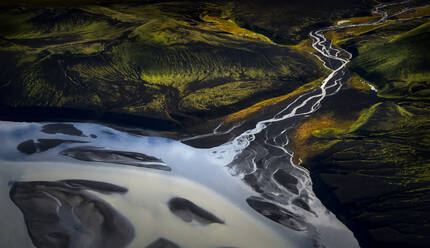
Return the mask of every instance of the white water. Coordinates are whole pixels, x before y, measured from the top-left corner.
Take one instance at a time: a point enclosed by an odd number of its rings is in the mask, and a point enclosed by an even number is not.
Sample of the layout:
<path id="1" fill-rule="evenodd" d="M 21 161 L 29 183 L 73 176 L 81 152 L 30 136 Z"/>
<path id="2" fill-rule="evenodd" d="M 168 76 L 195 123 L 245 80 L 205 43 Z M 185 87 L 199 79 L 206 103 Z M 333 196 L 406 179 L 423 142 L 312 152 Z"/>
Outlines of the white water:
<path id="1" fill-rule="evenodd" d="M 327 31 L 362 26 L 378 25 L 387 21 L 389 16 L 383 9 L 388 6 L 402 4 L 410 1 L 404 1 L 399 3 L 381 4 L 376 6 L 372 13 L 382 16 L 378 21 L 367 23 L 337 25 L 310 32 L 309 34 L 313 41 L 312 46 L 319 54 L 318 58 L 323 62 L 324 66 L 332 71 L 322 82 L 318 89 L 306 94 L 300 96 L 272 118 L 270 119 L 259 121 L 254 128 L 246 131 L 239 135 L 232 141 L 213 149 L 217 153 L 217 158 L 231 164 L 233 168 L 239 154 L 243 153 L 257 138 L 260 134 L 272 124 L 281 123 L 286 120 L 311 114 L 319 109 L 323 100 L 328 96 L 335 94 L 339 91 L 342 86 L 342 81 L 347 80 L 343 77 L 345 74 L 346 66 L 352 57 L 350 53 L 342 49 L 333 47 L 331 42 L 327 40 L 324 35 Z M 306 200 L 316 215 L 300 210 L 289 204 L 276 203 L 292 211 L 299 211 L 301 215 L 305 216 L 306 220 L 316 228 L 316 233 L 319 245 L 327 247 L 357 247 L 359 246 L 353 235 L 333 214 L 328 211 L 316 197 L 312 189 L 312 184 L 309 173 L 306 169 L 293 163 L 293 158 L 294 154 L 285 148 L 288 143 L 288 138 L 284 133 L 289 129 L 285 127 L 279 135 L 284 135 L 285 142 L 281 144 L 274 144 L 267 141 L 270 139 L 266 134 L 264 145 L 275 147 L 282 151 L 289 159 L 289 165 L 281 165 L 281 167 L 290 167 L 289 170 L 300 182 L 298 186 L 300 193 L 298 197 L 305 191 Z M 232 171 L 232 174 L 238 174 L 243 177 L 255 173 L 257 167 L 254 161 L 256 156 L 251 159 L 253 168 L 251 171 Z M 281 185 L 275 185 L 278 187 L 268 187 L 276 197 L 283 193 Z M 329 62 L 331 67 L 332 62 L 340 62 L 340 65 L 334 68 L 326 66 Z M 376 88 L 369 84 L 372 90 L 377 91 Z M 291 203 L 291 198 L 286 201 Z M 404 9 L 399 13 L 404 13 Z M 272 138 L 275 142 L 276 137 Z"/>
<path id="2" fill-rule="evenodd" d="M 3 185 L 0 197 L 0 207 L 4 216 L 0 221 L 3 229 L 0 235 L 0 247 L 31 247 L 31 242 L 26 231 L 22 216 L 9 198 L 6 185 L 12 181 L 51 181 L 67 179 L 84 179 L 108 182 L 129 188 L 129 192 L 124 196 L 99 194 L 98 196 L 108 202 L 132 222 L 137 234 L 130 247 L 144 247 L 158 237 L 164 237 L 173 241 L 183 247 L 213 247 L 220 246 L 253 247 L 358 247 L 358 243 L 351 232 L 331 213 L 323 206 L 313 192 L 309 172 L 304 168 L 294 164 L 292 158 L 294 154 L 284 147 L 288 144 L 287 132 L 289 127 L 284 127 L 278 132 L 275 127 L 281 126 L 288 120 L 307 115 L 317 111 L 326 97 L 335 94 L 340 90 L 345 74 L 345 68 L 352 55 L 343 50 L 335 48 L 324 38 L 324 33 L 330 30 L 367 25 L 375 25 L 385 22 L 389 16 L 381 10 L 388 5 L 378 5 L 374 11 L 382 16 L 380 20 L 374 23 L 341 25 L 326 28 L 310 33 L 314 47 L 326 67 L 333 70 L 316 90 L 300 96 L 272 118 L 258 122 L 255 127 L 239 135 L 232 141 L 218 147 L 207 149 L 197 149 L 172 140 L 155 137 L 138 137 L 95 124 L 72 123 L 87 135 L 92 133 L 98 135 L 97 139 L 44 134 L 40 132 L 42 124 L 0 122 L 1 145 L 0 158 L 0 181 Z M 160 158 L 171 168 L 173 172 L 166 172 L 111 164 L 84 162 L 58 155 L 62 149 L 77 146 L 76 144 L 65 144 L 41 154 L 23 155 L 16 150 L 17 145 L 26 139 L 57 138 L 89 141 L 91 145 L 119 150 L 139 152 Z M 226 226 L 215 224 L 203 227 L 195 223 L 185 224 L 169 212 L 166 203 L 173 196 L 184 197 L 215 214 L 226 222 Z M 251 196 L 259 196 L 304 218 L 309 227 L 306 231 L 294 231 L 262 216 L 247 205 L 245 200 Z M 266 194 L 260 194 L 241 181 L 246 175 L 253 175 L 261 171 L 257 164 L 257 156 L 265 156 L 264 166 L 269 175 L 261 185 Z M 298 179 L 298 194 L 290 192 L 273 180 L 273 174 L 284 168 Z M 308 204 L 313 213 L 296 206 L 291 202 L 300 198 Z M 237 158 L 248 150 L 252 155 L 248 162 Z M 239 168 L 240 163 L 248 163 L 253 167 L 248 172 Z M 261 155 L 260 150 L 254 149 L 257 145 L 269 151 L 279 151 Z M 238 177 L 231 176 L 225 169 L 226 165 L 230 168 L 230 172 Z M 230 132 L 233 128 L 224 132 L 214 130 L 214 134 Z M 107 128 L 113 135 L 103 133 Z M 275 135 L 268 134 L 275 129 Z M 203 135 L 191 139 L 207 137 Z M 335 69 L 332 63 L 338 63 Z"/>

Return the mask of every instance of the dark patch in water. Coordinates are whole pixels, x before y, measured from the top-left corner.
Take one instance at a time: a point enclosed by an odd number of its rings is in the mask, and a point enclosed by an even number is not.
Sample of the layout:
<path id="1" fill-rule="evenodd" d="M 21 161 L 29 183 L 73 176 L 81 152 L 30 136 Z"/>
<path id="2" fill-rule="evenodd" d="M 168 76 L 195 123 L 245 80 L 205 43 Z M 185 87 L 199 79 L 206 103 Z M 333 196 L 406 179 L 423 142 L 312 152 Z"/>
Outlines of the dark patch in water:
<path id="1" fill-rule="evenodd" d="M 34 153 L 37 153 L 44 152 L 52 148 L 54 148 L 62 144 L 67 143 L 89 143 L 85 141 L 72 140 L 52 139 L 39 139 L 38 138 L 37 143 L 32 140 L 28 140 L 21 143 L 17 146 L 17 150 L 25 154 L 30 155 Z"/>
<path id="2" fill-rule="evenodd" d="M 99 192 L 105 194 L 118 193 L 123 194 L 128 192 L 127 188 L 108 183 L 86 180 L 71 179 L 69 180 L 65 180 L 59 181 L 64 183 L 67 187 L 75 189 L 83 190 L 87 189 Z"/>
<path id="3" fill-rule="evenodd" d="M 54 182 L 37 181 L 29 182 L 18 182 L 14 183 L 10 191 L 10 198 L 18 207 L 22 211 L 24 218 L 31 240 L 36 247 L 68 247 L 72 248 L 89 247 L 112 248 L 126 247 L 130 243 L 134 236 L 134 229 L 129 221 L 116 210 L 108 203 L 86 190 L 93 190 L 104 194 L 117 193 L 126 193 L 127 189 L 119 186 L 101 182 L 82 180 L 66 180 Z"/>
<path id="4" fill-rule="evenodd" d="M 201 224 L 206 225 L 214 223 L 225 224 L 225 222 L 206 210 L 198 206 L 192 202 L 188 200 L 183 198 L 176 197 L 171 199 L 168 203 L 169 208 L 172 213 L 186 222 L 191 222 L 195 220 Z"/>
<path id="5" fill-rule="evenodd" d="M 262 198 L 253 196 L 249 198 L 248 197 L 247 202 L 249 206 L 262 215 L 284 226 L 297 231 L 302 231 L 306 230 L 306 225 L 304 221 L 300 216 L 296 215 L 288 210 L 272 203 L 266 201 Z"/>
<path id="6" fill-rule="evenodd" d="M 112 133 L 112 132 L 107 130 L 103 130 L 102 132 L 109 135 L 114 135 L 114 133 Z"/>
<path id="7" fill-rule="evenodd" d="M 101 162 L 119 164 L 128 165 L 147 168 L 155 169 L 167 171 L 171 171 L 171 168 L 162 164 L 166 164 L 162 160 L 155 157 L 146 155 L 141 153 L 120 151 L 114 150 L 110 150 L 98 147 L 86 146 L 81 146 L 67 149 L 61 152 L 60 154 L 74 158 L 79 160 L 93 162 Z"/>
<path id="8" fill-rule="evenodd" d="M 77 129 L 74 125 L 70 124 L 47 124 L 43 126 L 41 131 L 48 134 L 63 134 L 75 136 L 86 137 L 81 130 Z"/>
<path id="9" fill-rule="evenodd" d="M 295 194 L 298 194 L 299 192 L 297 188 L 298 180 L 293 176 L 289 174 L 282 169 L 280 169 L 276 171 L 273 176 L 276 181 L 280 184 L 286 189 L 291 192 Z"/>
<path id="10" fill-rule="evenodd" d="M 164 238 L 160 238 L 158 239 L 147 246 L 145 247 L 148 248 L 180 248 L 180 246 L 172 242 L 171 241 Z"/>
<path id="11" fill-rule="evenodd" d="M 292 203 L 297 206 L 307 211 L 315 214 L 316 213 L 312 211 L 308 203 L 304 200 L 300 198 L 295 198 L 297 199 L 294 199 Z"/>

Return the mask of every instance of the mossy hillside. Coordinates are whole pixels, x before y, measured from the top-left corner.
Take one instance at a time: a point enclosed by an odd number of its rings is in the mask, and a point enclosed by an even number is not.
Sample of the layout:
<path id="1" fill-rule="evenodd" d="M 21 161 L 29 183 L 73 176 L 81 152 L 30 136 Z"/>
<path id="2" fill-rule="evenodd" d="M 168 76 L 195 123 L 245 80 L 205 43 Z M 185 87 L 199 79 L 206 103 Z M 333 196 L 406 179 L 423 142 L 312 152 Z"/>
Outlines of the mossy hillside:
<path id="1" fill-rule="evenodd" d="M 372 90 L 372 89 L 368 82 L 362 78 L 359 75 L 355 74 L 354 73 L 346 85 L 347 88 L 356 89 L 367 92 Z"/>
<path id="2" fill-rule="evenodd" d="M 430 134 L 429 105 L 427 101 L 387 101 L 381 98 L 369 97 L 366 101 L 366 94 L 375 94 L 371 92 L 347 86 L 337 95 L 328 98 L 319 111 L 306 119 L 290 134 L 291 140 L 288 148 L 295 152 L 294 161 L 310 169 L 315 191 L 324 204 L 340 218 L 356 235 L 363 247 L 388 247 L 395 244 L 401 243 L 408 247 L 425 247 L 430 243 L 426 236 L 429 221 L 427 213 L 430 206 L 428 201 L 430 177 L 430 152 L 429 148 Z M 351 102 L 357 105 L 345 102 L 348 98 L 359 99 L 363 103 Z M 398 234 L 395 241 L 388 237 L 394 233 Z M 350 116 L 345 116 L 345 108 Z M 345 103 L 339 105 L 340 100 Z M 347 93 L 353 91 L 353 95 Z"/>
<path id="3" fill-rule="evenodd" d="M 399 19 L 409 19 L 426 16 L 430 16 L 430 5 L 426 5 L 424 6 L 418 7 L 413 9 L 409 11 L 407 11 L 401 14 L 396 16 L 398 20 Z"/>
<path id="4" fill-rule="evenodd" d="M 303 119 L 299 125 L 289 133 L 290 141 L 288 148 L 294 152 L 293 160 L 297 163 L 301 161 L 306 164 L 308 159 L 324 151 L 341 140 L 342 135 L 349 133 L 360 123 L 360 116 L 364 116 L 368 109 L 377 102 L 377 98 L 369 86 L 358 75 L 353 74 L 347 82 L 336 95 L 331 96 L 324 100 L 321 109 L 315 113 Z M 340 101 L 344 104 L 339 105 Z M 346 106 L 344 109 L 340 106 Z"/>
<path id="5" fill-rule="evenodd" d="M 412 143 L 408 143 L 408 147 L 412 147 L 424 145 L 430 134 L 425 130 L 430 122 L 422 112 L 410 106 L 409 103 L 403 103 L 399 105 L 392 102 L 380 102 L 355 113 L 356 119 L 346 119 L 341 116 L 335 114 L 336 111 L 327 113 L 323 109 L 323 112 L 304 121 L 292 134 L 292 143 L 290 147 L 296 154 L 296 160 L 307 161 L 305 160 L 321 153 L 325 153 L 330 147 L 339 142 L 345 142 L 353 140 L 362 140 L 382 138 L 381 144 L 387 152 L 392 144 L 395 146 L 399 145 L 403 146 L 401 137 L 416 141 Z M 388 157 L 379 157 L 380 160 L 386 159 L 393 162 L 398 161 L 402 161 L 406 164 L 407 159 L 400 159 L 401 155 L 393 154 L 384 154 Z M 424 128 L 419 132 L 424 138 L 417 143 L 419 137 L 412 133 L 419 128 Z M 391 141 L 383 144 L 385 138 Z M 401 142 L 398 144 L 394 143 Z"/>
<path id="6" fill-rule="evenodd" d="M 429 87 L 430 75 L 428 71 L 428 66 L 430 63 L 430 57 L 427 56 L 430 25 L 428 19 L 416 19 L 418 20 L 401 21 L 397 21 L 366 33 L 361 34 L 356 38 L 344 43 L 344 47 L 357 47 L 358 56 L 351 63 L 350 68 L 372 83 L 379 91 L 379 95 L 383 97 L 396 98 L 406 97 L 412 99 L 428 99 L 429 95 Z"/>
<path id="7" fill-rule="evenodd" d="M 208 4 L 187 5 L 177 2 L 128 6 L 124 4 L 70 7 L 30 8 L 3 9 L 0 18 L 6 20 L 0 33 L 3 38 L 0 53 L 11 58 L 0 61 L 5 65 L 1 80 L 2 104 L 10 106 L 45 106 L 86 108 L 156 116 L 169 119 L 173 115 L 183 115 L 198 112 L 201 117 L 219 108 L 224 109 L 224 114 L 262 100 L 263 98 L 286 94 L 302 84 L 320 77 L 324 71 L 313 56 L 294 48 L 276 46 L 263 36 L 236 26 L 231 16 L 231 6 Z"/>
<path id="8" fill-rule="evenodd" d="M 235 123 L 239 123 L 243 121 L 251 116 L 256 114 L 260 111 L 265 111 L 265 109 L 277 104 L 293 99 L 293 98 L 310 91 L 314 89 L 320 85 L 324 78 L 320 78 L 318 79 L 299 87 L 293 91 L 285 95 L 277 97 L 267 99 L 257 103 L 249 107 L 233 113 L 226 116 L 222 117 L 222 121 L 230 124 Z"/>
<path id="9" fill-rule="evenodd" d="M 429 218 L 426 213 L 430 207 L 428 200 L 430 177 L 430 161 L 429 152 L 430 132 L 429 109 L 428 103 L 408 102 L 389 102 L 377 103 L 368 109 L 361 112 L 360 116 L 347 132 L 326 133 L 312 143 L 324 142 L 331 144 L 307 159 L 304 165 L 311 169 L 317 193 L 325 204 L 354 231 L 363 246 L 374 247 L 386 247 L 393 244 L 403 243 L 408 247 L 425 247 L 430 243 L 426 236 Z M 393 233 L 398 233 L 395 241 L 388 237 Z"/>
<path id="10" fill-rule="evenodd" d="M 370 15 L 370 8 L 378 2 L 374 1 L 362 1 L 358 0 L 336 1 L 295 0 L 291 1 L 272 1 L 246 1 L 238 3 L 235 8 L 235 18 L 242 27 L 264 34 L 274 41 L 278 43 L 289 45 L 296 45 L 302 41 L 308 39 L 309 32 L 320 27 L 325 27 L 338 20 L 354 16 L 366 16 Z"/>
<path id="11" fill-rule="evenodd" d="M 395 20 L 373 27 L 347 29 L 329 34 L 337 43 L 352 52 L 354 56 L 350 67 L 356 74 L 345 88 L 337 95 L 328 98 L 318 113 L 305 120 L 297 130 L 308 128 L 304 136 L 292 136 L 291 149 L 296 152 L 296 161 L 303 157 L 303 165 L 310 169 L 316 192 L 321 201 L 342 220 L 354 233 L 363 247 L 392 247 L 400 245 L 407 247 L 427 247 L 430 243 L 428 238 L 429 220 L 427 213 L 430 208 L 429 196 L 430 164 L 429 150 L 430 132 L 428 93 L 428 28 L 428 18 L 422 15 L 421 18 L 406 20 Z M 338 102 L 348 100 L 351 96 L 344 93 L 353 89 L 362 94 L 369 92 L 374 95 L 366 104 L 353 108 L 354 104 L 331 105 L 331 98 L 341 97 Z M 351 118 L 348 126 L 341 126 L 345 119 L 342 109 L 347 109 L 355 115 Z M 377 95 L 366 89 L 368 82 L 379 90 Z M 356 101 L 365 101 L 365 95 L 361 95 Z M 329 117 L 331 121 L 324 120 Z M 294 146 L 299 143 L 304 145 Z"/>

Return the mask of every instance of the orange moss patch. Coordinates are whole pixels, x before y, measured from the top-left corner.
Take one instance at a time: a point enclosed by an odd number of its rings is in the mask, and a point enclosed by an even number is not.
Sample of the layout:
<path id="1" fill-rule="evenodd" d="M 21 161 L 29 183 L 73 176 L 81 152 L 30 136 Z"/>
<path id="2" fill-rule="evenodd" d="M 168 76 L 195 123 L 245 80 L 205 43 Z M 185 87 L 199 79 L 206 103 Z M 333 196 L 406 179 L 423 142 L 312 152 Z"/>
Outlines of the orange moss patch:
<path id="1" fill-rule="evenodd" d="M 260 111 L 261 109 L 272 105 L 286 100 L 292 97 L 294 97 L 311 90 L 319 86 L 323 79 L 321 78 L 306 84 L 300 87 L 294 91 L 288 94 L 281 96 L 269 99 L 262 101 L 240 111 L 230 114 L 223 118 L 226 123 L 236 122 L 241 120 L 245 118 L 251 114 Z"/>
<path id="2" fill-rule="evenodd" d="M 324 149 L 326 149 L 333 144 L 337 142 L 337 139 L 324 140 L 319 142 L 315 141 L 310 142 L 310 138 L 315 138 L 314 134 L 318 131 L 326 129 L 334 129 L 339 130 L 345 132 L 351 127 L 355 120 L 348 120 L 338 119 L 332 114 L 318 115 L 314 117 L 309 118 L 298 127 L 293 132 L 290 136 L 290 142 L 289 147 L 294 153 L 293 159 L 295 163 L 299 163 L 300 161 L 304 161 L 311 156 Z"/>

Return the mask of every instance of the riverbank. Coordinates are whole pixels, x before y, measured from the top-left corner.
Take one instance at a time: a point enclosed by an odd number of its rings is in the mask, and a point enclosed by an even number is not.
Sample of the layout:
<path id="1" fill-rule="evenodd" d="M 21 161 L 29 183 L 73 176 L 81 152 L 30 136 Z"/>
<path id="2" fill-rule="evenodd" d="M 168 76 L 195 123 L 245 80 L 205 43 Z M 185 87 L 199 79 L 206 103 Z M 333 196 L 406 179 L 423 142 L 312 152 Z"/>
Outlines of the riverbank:
<path id="1" fill-rule="evenodd" d="M 327 98 L 318 112 L 303 121 L 290 135 L 292 141 L 289 147 L 295 152 L 295 162 L 303 161 L 301 165 L 310 170 L 316 195 L 324 204 L 330 210 L 354 232 L 362 247 L 428 247 L 430 230 L 428 213 L 430 208 L 429 174 L 430 170 L 429 143 L 430 131 L 427 67 L 429 58 L 423 50 L 421 40 L 428 39 L 428 16 L 424 10 L 426 6 L 392 18 L 389 22 L 370 28 L 353 28 L 331 32 L 329 35 L 336 44 L 354 53 L 350 68 L 353 74 L 351 80 L 337 95 Z"/>

